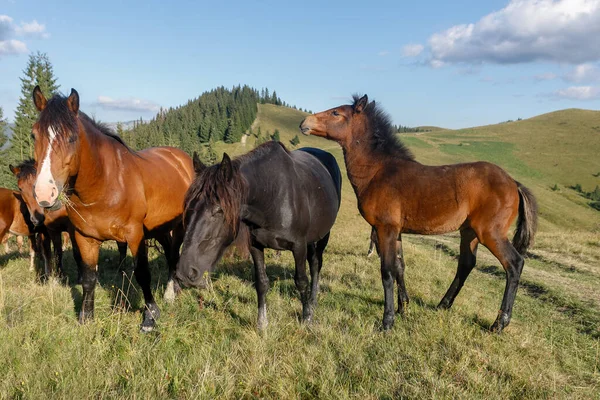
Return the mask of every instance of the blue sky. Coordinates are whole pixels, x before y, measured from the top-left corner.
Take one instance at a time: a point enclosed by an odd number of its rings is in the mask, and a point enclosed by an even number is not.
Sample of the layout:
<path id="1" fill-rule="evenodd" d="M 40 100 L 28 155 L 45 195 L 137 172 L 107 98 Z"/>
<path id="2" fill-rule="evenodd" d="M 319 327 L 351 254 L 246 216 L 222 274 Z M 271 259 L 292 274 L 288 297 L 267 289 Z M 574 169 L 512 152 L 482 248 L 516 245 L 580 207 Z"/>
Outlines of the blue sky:
<path id="1" fill-rule="evenodd" d="M 600 39 L 600 0 L 411 1 L 309 1 L 289 3 L 278 1 L 183 2 L 117 1 L 88 2 L 0 0 L 0 105 L 11 121 L 20 93 L 20 78 L 30 52 L 41 50 L 49 55 L 63 93 L 75 87 L 80 94 L 83 110 L 101 120 L 110 122 L 152 117 L 158 107 L 177 106 L 213 87 L 243 84 L 274 89 L 283 100 L 317 112 L 347 102 L 353 93 L 365 93 L 382 104 L 396 123 L 410 126 L 433 125 L 455 128 L 495 123 L 509 119 L 524 118 L 551 111 L 571 107 L 597 109 L 600 105 Z"/>

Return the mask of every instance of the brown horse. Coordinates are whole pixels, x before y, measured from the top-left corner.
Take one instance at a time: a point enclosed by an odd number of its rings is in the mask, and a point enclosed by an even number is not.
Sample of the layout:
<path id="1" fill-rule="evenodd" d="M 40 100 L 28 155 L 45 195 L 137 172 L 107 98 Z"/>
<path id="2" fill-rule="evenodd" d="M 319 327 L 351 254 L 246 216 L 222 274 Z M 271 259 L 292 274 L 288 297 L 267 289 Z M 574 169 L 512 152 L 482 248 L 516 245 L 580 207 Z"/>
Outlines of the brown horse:
<path id="1" fill-rule="evenodd" d="M 95 287 L 97 279 L 97 267 L 100 244 L 108 239 L 127 243 L 135 260 L 135 276 L 142 289 L 146 304 L 141 331 L 152 330 L 160 313 L 150 289 L 151 279 L 145 238 L 156 238 L 163 247 L 169 266 L 169 279 L 164 297 L 169 300 L 174 299 L 175 289 L 173 278 L 183 237 L 182 217 L 184 196 L 194 176 L 192 158 L 177 148 L 163 147 L 134 152 L 117 135 L 79 111 L 79 95 L 73 88 L 68 98 L 58 95 L 47 101 L 38 86 L 33 91 L 34 103 L 41 115 L 33 127 L 35 142 L 35 158 L 39 166 L 34 189 L 37 204 L 46 209 L 57 210 L 65 203 L 69 219 L 75 227 L 75 241 L 79 248 L 82 260 L 83 303 L 79 317 L 80 323 L 93 317 Z"/>
<path id="2" fill-rule="evenodd" d="M 19 237 L 28 236 L 30 245 L 30 270 L 34 270 L 34 264 L 37 247 L 35 237 L 34 226 L 28 221 L 29 217 L 26 205 L 24 203 L 21 196 L 18 192 L 4 188 L 0 188 L 0 242 L 5 243 L 5 249 L 8 254 L 8 246 L 4 241 L 9 233 Z M 19 246 L 19 253 L 21 249 Z"/>
<path id="3" fill-rule="evenodd" d="M 491 329 L 498 333 L 509 324 L 517 288 L 524 262 L 523 258 L 535 235 L 537 222 L 537 207 L 535 198 L 527 188 L 514 180 L 498 166 L 485 162 L 438 166 L 428 166 L 418 163 L 410 152 L 398 139 L 392 128 L 389 117 L 373 102 L 369 103 L 366 95 L 360 98 L 355 96 L 353 105 L 343 105 L 308 117 L 299 125 L 302 133 L 320 136 L 338 142 L 343 150 L 349 179 L 357 197 L 359 212 L 376 231 L 378 248 L 381 258 L 381 271 L 384 290 L 384 305 L 383 329 L 392 328 L 394 321 L 393 281 L 398 281 L 398 312 L 402 314 L 408 301 L 404 280 L 404 261 L 401 238 L 401 233 L 428 234 L 439 234 L 460 230 L 461 238 L 458 268 L 455 278 L 438 307 L 449 309 L 475 264 L 478 243 L 486 246 L 500 262 L 506 271 L 506 285 L 500 311 Z M 518 215 L 517 228 L 511 244 L 507 236 L 510 226 Z"/>
<path id="4" fill-rule="evenodd" d="M 21 197 L 27 208 L 31 221 L 35 227 L 44 226 L 47 228 L 41 233 L 42 236 L 40 249 L 45 265 L 50 265 L 50 268 L 56 270 L 60 276 L 64 278 L 64 274 L 62 266 L 62 259 L 64 247 L 63 240 L 71 239 L 73 255 L 78 269 L 78 282 L 81 283 L 81 257 L 74 236 L 75 229 L 68 217 L 67 211 L 64 205 L 55 211 L 45 210 L 38 204 L 34 197 L 33 188 L 37 173 L 36 165 L 34 160 L 27 160 L 16 166 L 10 165 L 8 166 L 17 179 L 17 183 Z M 123 270 L 123 264 L 126 257 L 126 252 L 127 248 L 126 243 L 118 243 L 120 257 L 119 262 L 119 268 Z M 50 244 L 52 244 L 54 252 L 52 258 Z M 67 237 L 63 239 L 63 233 L 67 233 Z"/>

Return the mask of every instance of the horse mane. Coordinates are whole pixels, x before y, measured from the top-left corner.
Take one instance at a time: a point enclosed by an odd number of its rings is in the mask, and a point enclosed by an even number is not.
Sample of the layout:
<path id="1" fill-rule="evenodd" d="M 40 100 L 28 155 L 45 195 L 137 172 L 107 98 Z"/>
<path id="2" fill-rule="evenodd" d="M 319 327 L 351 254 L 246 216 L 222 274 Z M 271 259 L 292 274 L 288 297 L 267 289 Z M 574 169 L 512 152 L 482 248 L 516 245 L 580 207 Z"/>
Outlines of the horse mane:
<path id="1" fill-rule="evenodd" d="M 375 101 L 371 101 L 362 111 L 366 116 L 368 123 L 367 135 L 369 135 L 369 140 L 372 152 L 379 154 L 395 158 L 399 158 L 415 162 L 415 158 L 411 151 L 400 140 L 391 122 L 391 117 L 383 110 L 379 106 Z M 353 108 L 356 106 L 361 97 L 358 95 L 353 95 Z"/>
<path id="2" fill-rule="evenodd" d="M 66 143 L 74 132 L 78 132 L 77 118 L 73 114 L 67 107 L 67 97 L 61 94 L 55 94 L 47 103 L 45 109 L 41 112 L 39 120 L 41 135 L 49 135 L 49 128 L 52 127 L 57 136 L 56 139 L 59 143 Z M 105 124 L 97 121 L 80 110 L 78 113 L 79 118 L 82 122 L 86 122 L 103 134 L 115 140 L 119 143 L 127 148 L 130 152 L 135 154 L 136 152 L 128 146 L 122 138 L 113 131 Z"/>
<path id="3" fill-rule="evenodd" d="M 223 212 L 226 225 L 231 226 L 236 236 L 240 225 L 241 207 L 246 198 L 248 190 L 247 186 L 239 170 L 239 158 L 232 161 L 233 170 L 231 178 L 227 179 L 219 163 L 206 168 L 198 175 L 192 183 L 186 194 L 184 202 L 185 206 L 185 213 L 189 209 L 193 201 L 201 201 L 211 204 L 218 204 Z"/>
<path id="4" fill-rule="evenodd" d="M 186 194 L 184 203 L 185 207 L 185 213 L 190 208 L 193 201 L 202 201 L 212 204 L 219 204 L 223 213 L 226 224 L 232 228 L 236 236 L 240 230 L 241 212 L 242 204 L 246 201 L 248 193 L 248 187 L 240 171 L 241 165 L 257 160 L 261 158 L 270 156 L 273 151 L 282 150 L 289 154 L 288 150 L 282 143 L 274 141 L 269 141 L 259 146 L 251 151 L 232 160 L 231 162 L 233 170 L 229 180 L 221 168 L 221 164 L 219 163 L 206 168 L 198 175 L 192 183 Z"/>
<path id="5" fill-rule="evenodd" d="M 35 160 L 33 159 L 29 159 L 23 161 L 15 167 L 19 169 L 19 172 L 16 177 L 17 177 L 17 180 L 26 179 L 30 176 L 35 176 L 37 173 L 35 165 Z"/>

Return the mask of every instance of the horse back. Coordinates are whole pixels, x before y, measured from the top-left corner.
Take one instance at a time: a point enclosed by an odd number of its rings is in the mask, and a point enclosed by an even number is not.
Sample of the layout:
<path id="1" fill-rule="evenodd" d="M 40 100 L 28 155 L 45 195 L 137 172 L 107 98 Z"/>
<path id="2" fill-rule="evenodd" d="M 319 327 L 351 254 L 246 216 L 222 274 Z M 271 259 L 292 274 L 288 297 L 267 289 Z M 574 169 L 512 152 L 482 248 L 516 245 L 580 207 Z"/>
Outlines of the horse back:
<path id="1" fill-rule="evenodd" d="M 319 160 L 328 171 L 332 179 L 338 195 L 338 208 L 341 201 L 341 195 L 342 177 L 340 169 L 338 164 L 334 156 L 330 153 L 320 149 L 307 147 L 298 150 L 310 154 Z"/>
<path id="2" fill-rule="evenodd" d="M 143 185 L 146 207 L 146 213 L 145 226 L 149 231 L 179 217 L 183 211 L 184 197 L 194 177 L 194 173 L 192 159 L 186 153 L 179 149 L 171 147 L 156 147 L 140 151 L 135 159 Z"/>
<path id="3" fill-rule="evenodd" d="M 333 155 L 321 150 L 312 148 L 304 148 L 291 153 L 296 173 L 299 179 L 298 185 L 302 188 L 301 195 L 305 196 L 310 218 L 307 237 L 309 241 L 315 241 L 325 236 L 330 230 L 337 216 L 341 199 L 341 173 Z"/>

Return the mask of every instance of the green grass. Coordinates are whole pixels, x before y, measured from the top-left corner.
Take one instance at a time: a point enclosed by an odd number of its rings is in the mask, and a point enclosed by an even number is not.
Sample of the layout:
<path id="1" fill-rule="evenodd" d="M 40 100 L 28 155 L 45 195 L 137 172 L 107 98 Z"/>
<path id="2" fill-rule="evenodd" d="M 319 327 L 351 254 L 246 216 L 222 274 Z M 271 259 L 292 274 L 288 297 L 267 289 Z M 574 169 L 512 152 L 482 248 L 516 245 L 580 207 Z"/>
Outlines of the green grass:
<path id="1" fill-rule="evenodd" d="M 440 131 L 401 136 L 421 161 L 433 164 L 486 159 L 497 163 L 534 190 L 542 210 L 539 237 L 525 266 L 511 324 L 500 337 L 486 331 L 496 316 L 505 284 L 502 268 L 486 249 L 479 249 L 478 263 L 451 310 L 438 312 L 435 308 L 454 276 L 459 242 L 456 234 L 429 237 L 406 235 L 404 249 L 407 264 L 406 282 L 411 301 L 406 318 L 397 318 L 393 331 L 380 332 L 383 301 L 378 259 L 365 257 L 370 229 L 357 212 L 356 199 L 348 181 L 344 180 L 342 207 L 326 251 L 315 323 L 307 327 L 299 322 L 301 307 L 294 287 L 292 255 L 267 252 L 267 270 L 271 283 L 268 299 L 269 326 L 262 334 L 256 331 L 256 298 L 249 261 L 229 260 L 221 263 L 207 290 L 185 289 L 173 306 L 158 302 L 162 312 L 157 331 L 145 335 L 138 332 L 143 301 L 136 285 L 116 272 L 117 251 L 109 246 L 102 249 L 95 321 L 79 327 L 76 316 L 81 298 L 81 286 L 64 286 L 54 280 L 42 285 L 28 269 L 28 260 L 15 254 L 0 256 L 0 398 L 106 398 L 362 398 L 599 398 L 600 392 L 600 215 L 564 185 L 577 178 L 584 186 L 583 171 L 596 168 L 592 155 L 581 153 L 569 168 L 574 175 L 563 180 L 544 162 L 545 156 L 532 155 L 513 132 L 527 129 L 531 137 L 559 131 L 547 117 L 461 131 Z M 264 132 L 278 128 L 286 145 L 296 134 L 304 113 L 264 104 L 255 123 Z M 164 257 L 151 250 L 151 265 L 157 297 L 162 295 L 166 278 Z M 559 117 L 576 126 L 594 126 L 595 113 L 568 111 Z M 318 146 L 331 150 L 342 166 L 342 154 L 337 144 L 314 137 L 300 136 L 300 146 Z M 217 144 L 217 151 L 239 154 L 254 147 L 252 141 L 245 146 Z M 65 258 L 71 281 L 77 275 L 69 250 Z M 565 146 L 564 154 L 576 150 Z M 561 190 L 549 189 L 556 182 Z"/>

